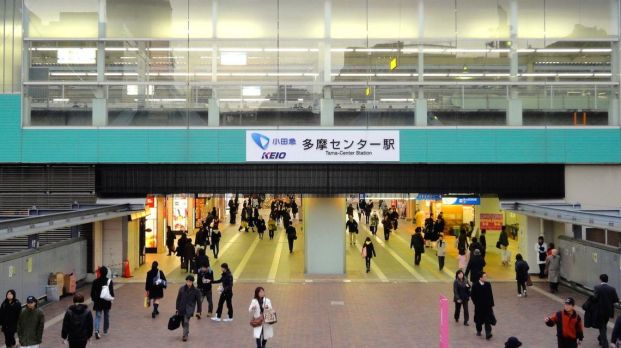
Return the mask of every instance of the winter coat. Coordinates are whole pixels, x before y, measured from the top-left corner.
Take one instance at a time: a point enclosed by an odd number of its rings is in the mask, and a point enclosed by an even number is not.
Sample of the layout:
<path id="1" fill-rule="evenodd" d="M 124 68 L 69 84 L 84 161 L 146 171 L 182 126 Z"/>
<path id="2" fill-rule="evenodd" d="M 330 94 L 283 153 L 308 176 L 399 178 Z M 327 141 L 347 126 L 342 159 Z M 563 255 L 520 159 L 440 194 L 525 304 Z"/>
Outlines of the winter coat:
<path id="1" fill-rule="evenodd" d="M 223 294 L 224 293 L 232 294 L 233 280 L 233 276 L 231 272 L 229 271 L 225 271 L 227 272 L 223 272 L 221 278 L 212 282 L 213 284 L 222 283 L 223 290 Z"/>
<path id="2" fill-rule="evenodd" d="M 91 290 L 91 298 L 93 302 L 93 310 L 98 311 L 107 310 L 111 309 L 112 302 L 100 298 L 101 291 L 103 286 L 107 284 L 108 280 L 110 280 L 109 287 L 110 293 L 114 298 L 114 288 L 112 280 L 107 277 L 107 271 L 106 274 L 101 273 L 100 277 L 95 280 L 92 285 Z"/>
<path id="3" fill-rule="evenodd" d="M 506 231 L 501 231 L 500 236 L 499 234 L 499 239 L 498 241 L 500 245 L 507 247 L 509 244 L 508 235 Z"/>
<path id="4" fill-rule="evenodd" d="M 25 346 L 38 345 L 42 343 L 42 339 L 44 328 L 45 319 L 43 313 L 40 309 L 36 308 L 32 310 L 26 307 L 22 311 L 19 317 L 17 325 L 17 333 L 19 340 L 21 346 Z"/>
<path id="5" fill-rule="evenodd" d="M 548 318 L 550 319 L 546 321 L 546 325 L 550 327 L 557 325 L 557 337 L 572 340 L 583 340 L 584 337 L 583 334 L 582 322 L 580 316 L 574 310 L 571 314 L 563 310 L 555 313 Z"/>
<path id="6" fill-rule="evenodd" d="M 4 332 L 15 332 L 17 329 L 17 324 L 20 313 L 22 309 L 21 304 L 16 298 L 10 304 L 6 298 L 0 306 L 0 324 Z"/>
<path id="7" fill-rule="evenodd" d="M 471 296 L 475 311 L 474 318 L 475 323 L 479 324 L 483 324 L 487 323 L 491 324 L 495 322 L 495 318 L 493 312 L 494 302 L 491 284 L 488 282 L 481 283 L 478 281 L 472 285 Z"/>
<path id="8" fill-rule="evenodd" d="M 196 241 L 196 245 L 200 245 L 202 246 L 206 245 L 207 241 L 207 232 L 205 228 L 203 227 L 197 232 L 195 237 Z"/>
<path id="9" fill-rule="evenodd" d="M 196 255 L 196 251 L 194 245 L 191 243 L 185 243 L 183 253 L 184 258 L 188 260 L 193 259 Z"/>
<path id="10" fill-rule="evenodd" d="M 166 244 L 171 250 L 173 246 L 174 248 L 174 244 L 176 237 L 173 231 L 167 231 L 166 234 Z"/>
<path id="11" fill-rule="evenodd" d="M 297 238 L 297 233 L 295 227 L 291 226 L 287 226 L 286 230 L 287 238 L 293 240 Z"/>
<path id="12" fill-rule="evenodd" d="M 437 255 L 438 257 L 442 257 L 445 256 L 446 248 L 446 241 L 444 240 L 440 241 L 439 239 L 436 244 L 436 249 Z"/>
<path id="13" fill-rule="evenodd" d="M 366 258 L 371 258 L 376 257 L 376 254 L 373 243 L 368 243 L 368 244 L 365 242 L 362 247 L 364 250 L 366 247 Z"/>
<path id="14" fill-rule="evenodd" d="M 552 255 L 547 257 L 546 262 L 546 266 L 548 277 L 548 281 L 552 283 L 557 283 L 559 282 L 560 274 L 560 255 Z"/>
<path id="15" fill-rule="evenodd" d="M 212 243 L 212 247 L 213 245 L 214 244 L 218 244 L 221 238 L 221 232 L 219 232 L 214 226 L 214 230 L 212 233 L 211 237 Z"/>
<path id="16" fill-rule="evenodd" d="M 161 270 L 157 269 L 152 269 L 147 272 L 145 285 L 145 289 L 148 293 L 148 297 L 151 299 L 160 299 L 164 297 L 164 289 L 166 288 L 167 282 L 166 278 L 164 274 Z M 161 281 L 160 284 L 156 284 L 158 274 Z"/>
<path id="17" fill-rule="evenodd" d="M 376 215 L 371 215 L 370 220 L 370 225 L 373 226 L 378 226 L 379 224 L 379 217 Z"/>
<path id="18" fill-rule="evenodd" d="M 546 243 L 541 243 L 543 244 L 536 243 L 534 248 L 537 254 L 537 263 L 540 264 L 544 264 L 546 263 L 547 253 L 547 247 Z"/>
<path id="19" fill-rule="evenodd" d="M 264 233 L 266 229 L 266 225 L 264 219 L 259 219 L 256 224 L 259 233 Z"/>
<path id="20" fill-rule="evenodd" d="M 346 223 L 346 228 L 348 232 L 353 233 L 358 233 L 358 223 L 354 220 L 352 219 L 350 222 L 349 219 Z"/>
<path id="21" fill-rule="evenodd" d="M 603 283 L 594 287 L 594 295 L 598 316 L 597 314 L 599 324 L 607 323 L 609 319 L 614 317 L 614 304 L 619 302 L 619 298 L 615 289 L 606 283 Z"/>
<path id="22" fill-rule="evenodd" d="M 212 290 L 212 285 L 214 278 L 213 270 L 209 267 L 206 272 L 201 270 L 198 272 L 197 279 L 197 286 L 202 293 L 205 294 Z M 210 282 L 207 282 L 203 280 L 210 280 Z"/>
<path id="23" fill-rule="evenodd" d="M 421 233 L 416 233 L 412 235 L 411 239 L 410 248 L 413 248 L 416 253 L 424 253 L 425 251 L 425 243 L 423 237 Z"/>
<path id="24" fill-rule="evenodd" d="M 262 326 L 254 327 L 253 330 L 253 337 L 256 339 L 260 338 L 262 331 L 263 333 L 263 337 L 266 341 L 273 337 L 273 325 L 268 324 L 264 322 Z M 253 319 L 259 318 L 262 313 L 261 307 L 259 304 L 258 300 L 253 298 L 251 302 L 249 307 L 249 311 L 252 315 Z M 271 302 L 268 298 L 264 297 L 263 302 L 263 309 L 268 309 L 272 308 Z"/>
<path id="25" fill-rule="evenodd" d="M 464 302 L 468 301 L 470 298 L 470 292 L 471 287 L 467 279 L 464 277 L 463 281 L 460 281 L 457 279 L 454 280 L 453 286 L 454 302 L 456 302 L 460 299 L 463 303 Z"/>
<path id="26" fill-rule="evenodd" d="M 529 265 L 528 265 L 526 261 L 522 260 L 515 262 L 516 281 L 521 282 L 526 282 L 528 278 Z"/>
<path id="27" fill-rule="evenodd" d="M 590 295 L 582 306 L 582 308 L 585 312 L 584 317 L 584 327 L 589 328 L 589 327 L 596 328 L 598 327 L 598 317 L 597 309 L 594 296 Z"/>
<path id="28" fill-rule="evenodd" d="M 197 312 L 200 313 L 202 312 L 202 299 L 201 292 L 195 287 L 193 285 L 189 287 L 186 285 L 184 285 L 179 289 L 176 301 L 176 311 L 180 316 L 193 317 L 195 308 L 197 308 Z"/>
<path id="29" fill-rule="evenodd" d="M 93 334 L 93 318 L 92 313 L 86 304 L 77 304 L 71 305 L 67 310 L 64 317 L 61 332 L 61 337 L 71 342 L 83 342 L 89 340 Z"/>
<path id="30" fill-rule="evenodd" d="M 176 256 L 183 256 L 183 254 L 185 250 L 185 246 L 188 240 L 188 239 L 184 233 L 177 241 Z"/>
<path id="31" fill-rule="evenodd" d="M 485 265 L 486 264 L 483 258 L 479 255 L 472 255 L 468 263 L 465 273 L 466 276 L 470 275 L 470 281 L 473 283 L 478 282 L 479 279 Z"/>

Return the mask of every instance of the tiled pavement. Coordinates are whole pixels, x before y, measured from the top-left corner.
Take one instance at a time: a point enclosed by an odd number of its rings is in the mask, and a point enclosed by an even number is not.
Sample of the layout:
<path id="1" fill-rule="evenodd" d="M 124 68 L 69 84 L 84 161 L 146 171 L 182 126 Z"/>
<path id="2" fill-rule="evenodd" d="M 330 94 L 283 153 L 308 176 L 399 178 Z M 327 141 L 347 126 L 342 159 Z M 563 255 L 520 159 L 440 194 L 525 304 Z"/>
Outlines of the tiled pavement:
<path id="1" fill-rule="evenodd" d="M 173 313 L 176 292 L 180 284 L 171 284 L 160 308 L 162 313 L 159 318 L 151 319 L 149 310 L 143 307 L 144 290 L 142 284 L 125 284 L 115 292 L 117 296 L 111 312 L 111 334 L 91 343 L 93 347 L 228 347 L 255 347 L 249 322 L 248 308 L 255 286 L 263 285 L 279 316 L 279 321 L 275 326 L 275 336 L 267 345 L 271 347 L 431 347 L 438 345 L 438 295 L 451 295 L 451 284 L 442 282 L 418 283 L 348 283 L 336 282 L 273 284 L 240 282 L 235 285 L 233 300 L 236 319 L 231 323 L 218 323 L 205 319 L 191 321 L 190 338 L 186 344 L 180 341 L 181 330 L 171 332 L 166 329 L 168 316 Z M 545 316 L 561 308 L 561 304 L 542 291 L 531 288 L 528 298 L 516 298 L 513 282 L 493 283 L 498 324 L 493 330 L 494 337 L 489 341 L 476 337 L 474 326 L 465 327 L 451 320 L 449 327 L 451 347 L 501 347 L 508 336 L 516 335 L 524 342 L 524 347 L 556 347 L 554 329 L 546 327 L 542 321 Z M 59 322 L 46 328 L 42 347 L 61 347 Z M 44 308 L 48 321 L 70 302 L 70 298 L 64 298 L 61 302 Z M 597 347 L 595 330 L 587 329 L 583 348 Z M 581 304 L 585 297 L 562 287 L 560 296 L 574 295 Z M 80 291 L 88 293 L 88 288 Z"/>

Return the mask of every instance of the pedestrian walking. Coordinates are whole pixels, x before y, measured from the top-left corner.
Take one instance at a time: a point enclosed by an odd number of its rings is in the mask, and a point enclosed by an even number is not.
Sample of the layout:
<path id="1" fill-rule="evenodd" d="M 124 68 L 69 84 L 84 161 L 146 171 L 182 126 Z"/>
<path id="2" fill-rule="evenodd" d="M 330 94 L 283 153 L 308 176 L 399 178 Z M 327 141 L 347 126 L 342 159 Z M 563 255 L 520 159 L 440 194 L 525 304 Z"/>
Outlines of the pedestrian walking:
<path id="1" fill-rule="evenodd" d="M 237 206 L 236 202 L 233 201 L 233 199 L 229 199 L 228 203 L 230 219 L 230 224 L 235 224 L 236 222 Z"/>
<path id="2" fill-rule="evenodd" d="M 159 264 L 155 260 L 152 264 L 151 270 L 147 272 L 145 284 L 145 288 L 148 304 L 148 305 L 153 307 L 152 314 L 152 319 L 159 315 L 159 310 L 158 310 L 160 301 L 164 296 L 164 291 L 167 287 L 167 280 L 164 273 L 158 268 Z"/>
<path id="3" fill-rule="evenodd" d="M 546 257 L 546 262 L 545 266 L 548 277 L 549 287 L 551 293 L 558 293 L 558 289 L 560 274 L 560 269 L 561 263 L 560 256 L 557 249 L 552 249 L 550 255 Z"/>
<path id="4" fill-rule="evenodd" d="M 458 249 L 458 257 L 457 255 L 458 263 L 458 268 L 465 271 L 467 267 L 468 263 L 468 258 L 466 254 L 466 250 L 464 249 Z"/>
<path id="5" fill-rule="evenodd" d="M 425 251 L 425 241 L 423 238 L 420 227 L 416 227 L 415 232 L 411 238 L 410 248 L 414 249 L 414 265 L 419 266 L 422 256 Z"/>
<path id="6" fill-rule="evenodd" d="M 182 269 L 186 269 L 187 264 L 187 260 L 185 260 L 185 246 L 188 240 L 186 233 L 182 233 L 181 237 L 177 241 L 176 255 L 180 258 L 180 268 Z"/>
<path id="7" fill-rule="evenodd" d="M 484 260 L 481 255 L 480 251 L 477 249 L 475 249 L 472 256 L 469 260 L 466 269 L 465 274 L 466 276 L 470 275 L 470 279 L 471 283 L 475 284 L 481 275 L 486 264 Z"/>
<path id="8" fill-rule="evenodd" d="M 562 311 L 559 311 L 545 318 L 546 325 L 550 327 L 557 326 L 557 336 L 558 348 L 576 348 L 580 344 L 584 337 L 583 334 L 583 330 L 582 319 L 574 309 L 575 303 L 573 298 L 569 297 L 564 302 L 564 307 Z"/>
<path id="9" fill-rule="evenodd" d="M 220 231 L 219 230 L 219 225 L 220 221 L 216 216 L 212 224 L 211 242 L 210 246 L 213 252 L 214 258 L 216 259 L 218 258 L 219 250 L 219 245 L 221 237 L 222 236 Z"/>
<path id="10" fill-rule="evenodd" d="M 264 233 L 266 229 L 266 225 L 265 221 L 263 217 L 259 215 L 259 216 L 256 222 L 257 232 L 258 230 L 259 239 L 263 239 Z"/>
<path id="11" fill-rule="evenodd" d="M 445 263 L 445 259 L 446 243 L 443 239 L 443 233 L 440 233 L 439 236 L 438 240 L 436 243 L 436 254 L 438 258 L 438 260 L 439 270 L 442 271 Z M 424 252 L 424 247 L 423 250 Z"/>
<path id="12" fill-rule="evenodd" d="M 615 347 L 619 347 L 621 343 L 621 315 L 620 315 L 616 318 L 615 322 L 611 336 L 611 346 Z"/>
<path id="13" fill-rule="evenodd" d="M 297 232 L 295 228 L 290 221 L 289 221 L 285 231 L 287 236 L 289 249 L 290 253 L 293 253 L 294 241 L 298 239 L 297 238 Z"/>
<path id="14" fill-rule="evenodd" d="M 362 247 L 361 253 L 363 257 L 365 260 L 366 269 L 366 273 L 370 273 L 371 259 L 376 256 L 376 254 L 375 249 L 370 237 L 366 237 L 366 239 L 363 246 Z"/>
<path id="15" fill-rule="evenodd" d="M 12 289 L 7 291 L 4 300 L 0 306 L 0 325 L 5 338 L 5 344 L 7 348 L 12 348 L 16 346 L 15 333 L 16 335 L 18 321 L 22 308 L 20 301 L 17 299 L 15 290 Z"/>
<path id="16" fill-rule="evenodd" d="M 458 236 L 457 241 L 457 245 L 456 245 L 458 252 L 464 251 L 463 252 L 463 254 L 466 255 L 466 252 L 469 251 L 469 246 L 465 229 L 462 227 L 460 230 L 459 238 Z"/>
<path id="17" fill-rule="evenodd" d="M 501 233 L 500 231 L 499 239 L 497 242 L 496 247 L 501 250 L 501 261 L 503 266 L 508 266 L 509 264 L 509 253 L 507 249 L 509 244 L 508 235 L 506 229 L 506 225 L 501 226 Z"/>
<path id="18" fill-rule="evenodd" d="M 365 209 L 364 207 L 365 213 L 366 224 L 369 224 L 373 207 L 373 203 L 370 199 L 370 201 L 365 203 Z M 376 215 L 378 223 L 379 223 L 379 217 L 377 217 L 377 213 L 373 213 Z M 377 223 L 376 226 L 378 225 Z M 376 230 L 377 232 L 377 227 Z"/>
<path id="19" fill-rule="evenodd" d="M 469 314 L 468 303 L 470 299 L 471 285 L 468 281 L 463 272 L 460 268 L 456 273 L 455 279 L 453 284 L 453 288 L 455 308 L 454 316 L 455 322 L 459 322 L 461 308 L 463 308 L 464 325 L 469 326 L 468 322 L 469 320 Z"/>
<path id="20" fill-rule="evenodd" d="M 189 333 L 189 321 L 194 315 L 195 307 L 198 320 L 200 318 L 202 310 L 201 295 L 200 291 L 194 286 L 194 275 L 188 275 L 185 279 L 185 284 L 179 289 L 176 301 L 176 314 L 182 318 L 183 335 L 182 340 L 187 342 Z"/>
<path id="21" fill-rule="evenodd" d="M 544 241 L 544 237 L 539 235 L 537 243 L 535 245 L 535 249 L 537 257 L 537 262 L 539 269 L 539 277 L 540 279 L 544 278 L 545 274 L 545 269 L 547 254 L 547 246 L 545 242 Z"/>
<path id="22" fill-rule="evenodd" d="M 486 238 L 486 229 L 481 229 L 481 233 L 479 237 L 479 242 L 481 246 L 480 252 L 481 250 L 481 255 L 485 260 L 486 251 L 487 247 Z"/>
<path id="23" fill-rule="evenodd" d="M 346 229 L 349 233 L 350 239 L 350 245 L 356 245 L 357 240 L 358 228 L 358 224 L 356 220 L 355 221 L 353 215 L 349 215 L 348 220 L 346 223 Z"/>
<path id="24" fill-rule="evenodd" d="M 527 297 L 527 291 L 526 284 L 528 279 L 528 275 L 529 267 L 528 263 L 524 260 L 522 255 L 518 253 L 516 256 L 515 270 L 516 276 L 518 297 L 523 297 L 521 296 Z"/>
<path id="25" fill-rule="evenodd" d="M 93 334 L 93 317 L 87 305 L 84 304 L 84 296 L 78 292 L 73 295 L 73 305 L 70 306 L 65 313 L 61 331 L 61 336 L 64 342 L 68 342 L 70 348 L 85 348 L 87 344 L 90 340 Z"/>
<path id="26" fill-rule="evenodd" d="M 193 272 L 194 261 L 196 256 L 196 251 L 195 247 L 192 243 L 192 238 L 188 238 L 185 244 L 184 243 L 183 259 L 185 263 L 183 268 L 185 268 L 187 273 L 189 273 Z"/>
<path id="27" fill-rule="evenodd" d="M 44 329 L 45 318 L 43 312 L 38 307 L 38 300 L 33 296 L 28 296 L 26 302 L 26 306 L 20 313 L 17 324 L 17 334 L 21 348 L 38 348 L 42 342 L 42 340 Z"/>
<path id="28" fill-rule="evenodd" d="M 491 285 L 487 280 L 487 274 L 483 272 L 476 283 L 474 283 L 472 287 L 471 297 L 474 305 L 474 319 L 476 327 L 477 336 L 481 336 L 482 329 L 485 328 L 485 337 L 488 341 L 492 336 L 492 325 L 496 325 L 496 319 L 493 311 L 494 303 L 493 294 Z"/>
<path id="29" fill-rule="evenodd" d="M 265 348 L 267 341 L 273 337 L 273 325 L 262 320 L 259 318 L 263 318 L 265 310 L 272 311 L 273 309 L 270 299 L 265 296 L 265 291 L 263 287 L 257 287 L 254 293 L 254 297 L 251 301 L 249 308 L 249 312 L 251 313 L 253 320 L 261 320 L 261 324 L 253 328 L 253 336 L 256 342 L 257 348 Z"/>
<path id="30" fill-rule="evenodd" d="M 384 213 L 382 222 L 385 241 L 388 241 L 389 239 L 392 226 L 392 224 L 389 218 L 388 219 L 388 214 L 385 214 Z"/>
<path id="31" fill-rule="evenodd" d="M 379 223 L 379 218 L 376 212 L 373 212 L 372 215 L 369 220 L 370 220 L 370 229 L 371 233 L 375 236 L 377 232 Z"/>
<path id="32" fill-rule="evenodd" d="M 208 264 L 202 264 L 198 274 L 197 285 L 202 295 L 202 301 L 207 300 L 208 306 L 208 317 L 211 317 L 213 313 L 212 283 L 214 279 L 213 271 Z"/>
<path id="33" fill-rule="evenodd" d="M 174 246 L 176 237 L 170 226 L 167 226 L 166 237 L 166 245 L 168 249 L 168 256 L 169 256 L 173 255 L 175 251 L 175 247 Z"/>
<path id="34" fill-rule="evenodd" d="M 99 276 L 93 283 L 91 287 L 91 298 L 93 302 L 93 309 L 95 312 L 95 323 L 94 321 L 95 338 L 100 340 L 101 336 L 99 330 L 101 321 L 103 315 L 103 335 L 107 335 L 109 332 L 109 314 L 112 305 L 112 301 L 101 298 L 102 290 L 107 287 L 110 295 L 114 298 L 114 288 L 112 280 L 108 278 L 108 267 L 99 267 Z"/>
<path id="35" fill-rule="evenodd" d="M 610 318 L 614 318 L 614 305 L 619 302 L 619 299 L 615 288 L 609 285 L 608 284 L 608 274 L 601 274 L 599 278 L 601 282 L 600 285 L 595 286 L 593 295 L 595 302 L 597 317 L 596 322 L 596 326 L 599 330 L 598 341 L 601 347 L 606 348 L 609 346 L 607 335 L 607 325 Z"/>
<path id="36" fill-rule="evenodd" d="M 273 240 L 275 232 L 277 229 L 277 224 L 274 215 L 274 213 L 271 213 L 268 220 L 268 229 L 269 239 L 272 240 Z"/>
<path id="37" fill-rule="evenodd" d="M 298 206 L 294 198 L 291 203 L 291 209 L 293 217 L 293 219 L 297 220 L 298 208 Z"/>
<path id="38" fill-rule="evenodd" d="M 224 303 L 226 302 L 228 313 L 228 318 L 224 318 L 224 322 L 233 321 L 233 308 L 232 304 L 233 288 L 233 276 L 231 272 L 227 263 L 223 263 L 221 266 L 222 273 L 221 278 L 210 283 L 217 284 L 223 284 L 217 289 L 220 293 L 219 301 L 216 312 L 216 316 L 210 318 L 215 321 L 221 321 L 221 317 Z"/>

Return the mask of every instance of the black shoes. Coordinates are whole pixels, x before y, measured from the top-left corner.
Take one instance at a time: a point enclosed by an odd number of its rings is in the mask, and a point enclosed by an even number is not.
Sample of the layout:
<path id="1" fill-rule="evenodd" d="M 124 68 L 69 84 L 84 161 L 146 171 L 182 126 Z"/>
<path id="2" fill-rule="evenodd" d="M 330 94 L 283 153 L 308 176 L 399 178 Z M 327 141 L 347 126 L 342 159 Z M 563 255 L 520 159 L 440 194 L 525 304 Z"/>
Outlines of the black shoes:
<path id="1" fill-rule="evenodd" d="M 485 340 L 487 340 L 491 339 L 493 335 L 491 334 L 487 334 L 485 338 L 487 339 Z"/>

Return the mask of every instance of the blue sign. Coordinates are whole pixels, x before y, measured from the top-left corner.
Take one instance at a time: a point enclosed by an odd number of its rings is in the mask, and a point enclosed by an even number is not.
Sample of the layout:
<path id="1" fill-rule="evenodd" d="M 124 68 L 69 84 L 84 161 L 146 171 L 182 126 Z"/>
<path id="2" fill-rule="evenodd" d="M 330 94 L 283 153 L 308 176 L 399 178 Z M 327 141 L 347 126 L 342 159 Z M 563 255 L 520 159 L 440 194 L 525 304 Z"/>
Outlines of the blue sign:
<path id="1" fill-rule="evenodd" d="M 443 204 L 452 205 L 480 205 L 480 197 L 444 197 L 442 198 L 442 202 Z"/>
<path id="2" fill-rule="evenodd" d="M 443 197 L 439 194 L 420 193 L 418 193 L 416 199 L 419 200 L 430 200 L 435 201 L 443 199 L 441 198 Z"/>

